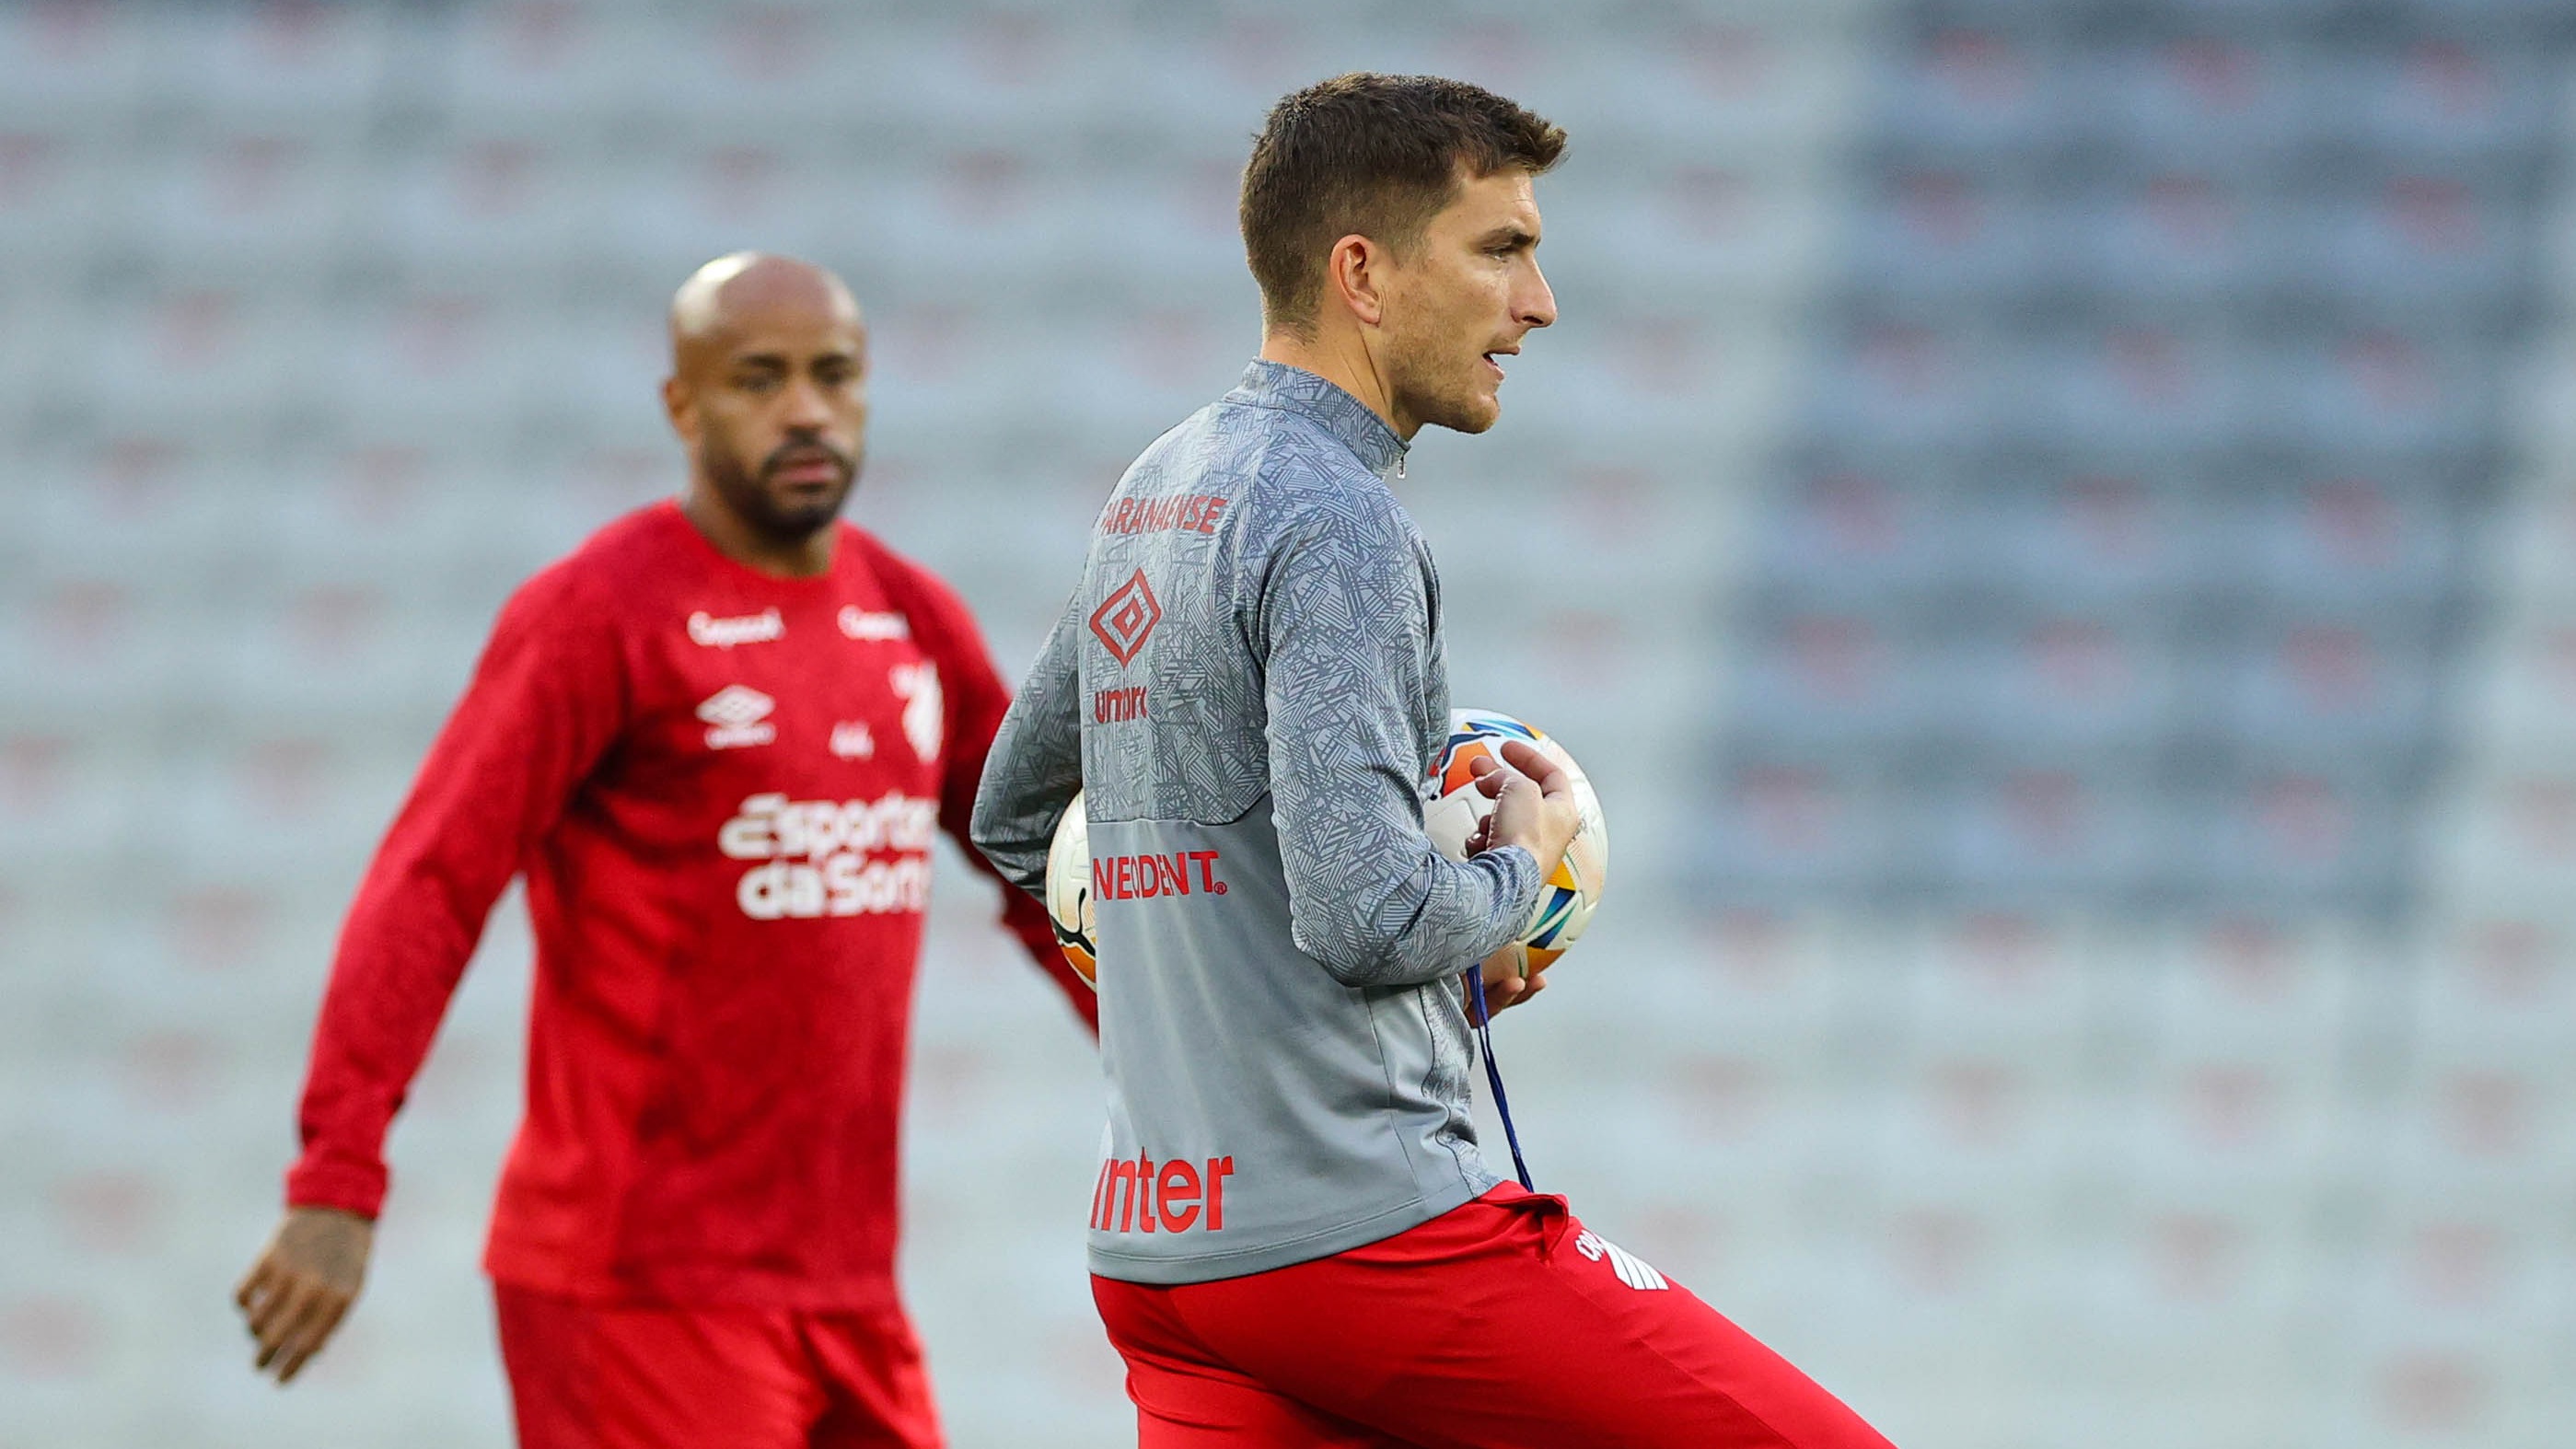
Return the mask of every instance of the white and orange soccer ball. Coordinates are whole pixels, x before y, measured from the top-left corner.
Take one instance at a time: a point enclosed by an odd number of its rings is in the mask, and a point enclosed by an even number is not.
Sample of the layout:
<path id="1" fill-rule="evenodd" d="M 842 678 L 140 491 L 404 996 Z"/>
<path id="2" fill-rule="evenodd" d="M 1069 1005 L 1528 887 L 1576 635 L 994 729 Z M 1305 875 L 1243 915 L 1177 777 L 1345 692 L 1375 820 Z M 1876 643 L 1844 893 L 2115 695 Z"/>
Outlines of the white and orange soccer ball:
<path id="1" fill-rule="evenodd" d="M 1523 976 L 1551 965 L 1583 934 L 1601 899 L 1609 862 L 1609 835 L 1600 802 L 1584 771 L 1558 741 L 1514 716 L 1480 708 L 1452 711 L 1450 735 L 1427 790 L 1425 825 L 1436 846 L 1452 859 L 1464 859 L 1466 843 L 1496 804 L 1474 786 L 1473 760 L 1482 756 L 1503 764 L 1501 749 L 1507 741 L 1533 745 L 1568 772 L 1582 825 L 1556 870 L 1544 881 L 1533 917 L 1516 942 Z"/>
<path id="2" fill-rule="evenodd" d="M 1077 974 L 1096 990 L 1097 952 L 1086 812 L 1082 794 L 1077 792 L 1056 828 L 1050 846 L 1045 887 L 1045 902 L 1058 946 Z"/>

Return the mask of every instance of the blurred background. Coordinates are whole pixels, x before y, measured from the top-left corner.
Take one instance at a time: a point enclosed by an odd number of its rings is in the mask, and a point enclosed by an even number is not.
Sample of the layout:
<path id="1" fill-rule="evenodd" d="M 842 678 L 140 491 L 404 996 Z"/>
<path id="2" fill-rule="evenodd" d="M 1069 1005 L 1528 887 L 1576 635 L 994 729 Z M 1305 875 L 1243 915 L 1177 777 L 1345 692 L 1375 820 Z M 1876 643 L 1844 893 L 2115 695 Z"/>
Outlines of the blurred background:
<path id="1" fill-rule="evenodd" d="M 749 245 L 837 267 L 871 310 L 877 421 L 856 517 L 959 584 L 1015 674 L 1074 581 L 1091 514 L 1144 442 L 1231 383 L 1258 339 L 1231 211 L 1247 138 L 1278 93 L 1345 68 L 1433 70 L 1492 85 L 1568 125 L 1569 159 L 1540 189 L 1563 320 L 1519 360 L 1493 437 L 1425 436 L 1402 488 L 1445 563 L 1456 697 L 1538 719 L 1588 764 L 1618 829 L 1617 881 L 1592 936 L 1500 1035 L 1540 1183 L 1808 1368 L 1909 1448 L 2550 1446 L 2576 1435 L 2576 291 L 2569 9 L 2551 0 L 1755 0 L 1733 4 L 179 4 L 69 2 L 0 7 L 0 1446 L 504 1445 L 508 1418 L 476 1254 L 517 1099 L 528 946 L 506 905 L 391 1144 L 396 1180 L 367 1297 L 337 1344 L 288 1392 L 255 1381 L 227 1293 L 274 1220 L 306 1041 L 340 910 L 507 589 L 603 521 L 682 477 L 655 403 L 666 295 L 702 259 Z M 907 1284 L 959 1446 L 1133 1443 L 1079 1256 L 1100 1108 L 1091 1051 L 949 855 L 924 976 L 909 1147 Z"/>

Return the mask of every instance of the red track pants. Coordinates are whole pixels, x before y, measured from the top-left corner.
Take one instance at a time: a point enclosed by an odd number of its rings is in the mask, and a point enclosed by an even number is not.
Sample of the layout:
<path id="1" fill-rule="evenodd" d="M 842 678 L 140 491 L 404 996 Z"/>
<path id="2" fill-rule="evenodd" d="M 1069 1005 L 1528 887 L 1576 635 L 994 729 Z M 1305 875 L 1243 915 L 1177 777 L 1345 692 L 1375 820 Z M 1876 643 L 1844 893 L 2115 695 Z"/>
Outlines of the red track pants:
<path id="1" fill-rule="evenodd" d="M 1139 1411 L 1140 1449 L 1210 1449 L 1214 1446 L 1313 1446 L 1317 1449 L 1627 1449 L 1893 1449 L 1845 1405 L 1679 1285 L 1581 1227 L 1560 1197 L 1532 1195 L 1511 1184 L 1401 1235 L 1330 1257 L 1242 1278 L 1160 1287 L 1094 1277 L 1095 1302 L 1129 1369 L 1128 1390 Z"/>

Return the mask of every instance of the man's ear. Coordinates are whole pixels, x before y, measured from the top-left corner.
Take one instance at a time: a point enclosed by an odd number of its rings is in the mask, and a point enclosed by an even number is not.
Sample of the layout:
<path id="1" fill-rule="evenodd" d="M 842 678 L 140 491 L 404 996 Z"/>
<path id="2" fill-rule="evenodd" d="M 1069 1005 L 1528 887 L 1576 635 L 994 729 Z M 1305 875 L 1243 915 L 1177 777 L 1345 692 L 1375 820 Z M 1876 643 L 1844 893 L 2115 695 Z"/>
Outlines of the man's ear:
<path id="1" fill-rule="evenodd" d="M 1385 250 L 1366 236 L 1351 233 L 1338 240 L 1328 255 L 1327 278 L 1328 295 L 1346 309 L 1362 326 L 1375 327 L 1381 324 L 1385 310 L 1380 288 L 1388 259 Z"/>
<path id="2" fill-rule="evenodd" d="M 687 444 L 694 446 L 697 440 L 698 421 L 696 416 L 695 401 L 690 389 L 676 375 L 665 379 L 661 385 L 661 396 L 666 413 L 676 434 Z"/>

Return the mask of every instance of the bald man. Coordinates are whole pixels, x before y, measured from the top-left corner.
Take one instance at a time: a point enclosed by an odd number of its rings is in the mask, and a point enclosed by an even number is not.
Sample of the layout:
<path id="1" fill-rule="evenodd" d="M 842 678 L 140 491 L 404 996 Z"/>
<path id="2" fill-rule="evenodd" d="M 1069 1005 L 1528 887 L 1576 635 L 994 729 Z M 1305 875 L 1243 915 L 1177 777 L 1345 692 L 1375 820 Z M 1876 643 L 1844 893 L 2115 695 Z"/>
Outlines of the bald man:
<path id="1" fill-rule="evenodd" d="M 504 1169 L 486 1252 L 522 1446 L 929 1446 L 941 1442 L 918 1347 L 896 1292 L 897 1134 L 912 991 L 938 829 L 963 841 L 982 764 L 1008 700 L 969 614 L 947 586 L 837 516 L 860 470 L 867 413 L 866 329 L 848 290 L 826 271 L 788 259 L 742 253 L 707 264 L 674 297 L 665 408 L 691 465 L 681 496 L 621 517 L 517 590 L 365 878 L 346 922 L 315 1032 L 283 1222 L 237 1291 L 262 1369 L 293 1380 L 357 1297 L 388 1179 L 381 1146 L 497 897 L 523 875 L 537 951 L 524 1119 Z M 1002 919 L 1088 1022 L 1095 1008 L 1029 897 L 1002 891 Z"/>

